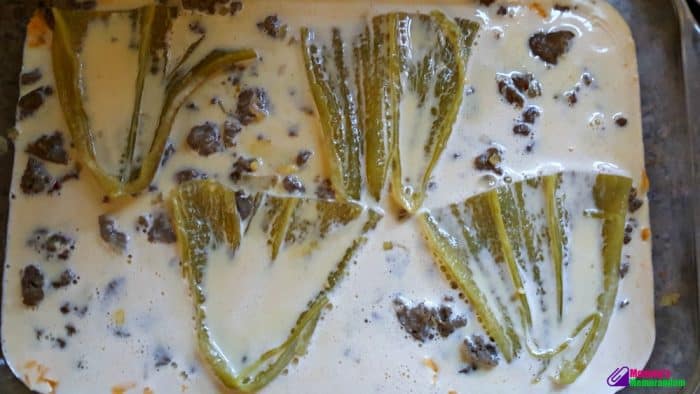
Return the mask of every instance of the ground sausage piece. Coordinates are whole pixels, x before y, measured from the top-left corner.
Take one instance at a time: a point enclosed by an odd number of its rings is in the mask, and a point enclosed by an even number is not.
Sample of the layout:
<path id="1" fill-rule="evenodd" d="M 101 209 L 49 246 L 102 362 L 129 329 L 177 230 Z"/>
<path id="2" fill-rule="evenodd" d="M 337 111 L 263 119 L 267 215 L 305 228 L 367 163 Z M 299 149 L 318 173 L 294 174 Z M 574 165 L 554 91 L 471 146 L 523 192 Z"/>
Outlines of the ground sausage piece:
<path id="1" fill-rule="evenodd" d="M 244 157 L 239 157 L 236 162 L 234 162 L 233 166 L 233 170 L 230 176 L 231 180 L 235 182 L 240 181 L 244 173 L 250 173 L 254 171 L 254 164 L 257 160 L 254 158 L 248 159 L 242 158 Z"/>
<path id="2" fill-rule="evenodd" d="M 66 260 L 70 258 L 71 253 L 74 247 L 75 243 L 72 239 L 65 235 L 60 233 L 56 233 L 48 237 L 44 243 L 43 247 L 47 253 L 47 258 L 55 256 L 62 260 Z"/>
<path id="3" fill-rule="evenodd" d="M 21 120 L 33 115 L 44 103 L 47 97 L 53 95 L 53 89 L 49 86 L 42 86 L 31 91 L 19 99 L 18 106 L 18 119 Z"/>
<path id="4" fill-rule="evenodd" d="M 49 190 L 53 185 L 55 181 L 53 177 L 49 173 L 43 163 L 30 156 L 27 165 L 21 179 L 20 186 L 24 194 L 37 194 Z"/>
<path id="5" fill-rule="evenodd" d="M 258 29 L 262 31 L 272 38 L 285 38 L 287 31 L 287 25 L 283 25 L 281 21 L 277 15 L 271 15 L 266 17 L 263 21 L 257 24 Z"/>
<path id="6" fill-rule="evenodd" d="M 555 65 L 558 63 L 559 57 L 569 51 L 571 44 L 571 40 L 576 36 L 573 32 L 566 30 L 561 30 L 548 33 L 538 32 L 529 38 L 529 47 L 533 54 L 548 63 Z"/>
<path id="7" fill-rule="evenodd" d="M 506 101 L 517 108 L 523 108 L 526 97 L 534 98 L 542 95 L 542 88 L 540 82 L 535 79 L 532 73 L 512 72 L 508 74 L 499 73 L 496 77 L 498 91 Z"/>
<path id="8" fill-rule="evenodd" d="M 421 303 L 414 307 L 410 307 L 403 302 L 394 300 L 397 305 L 396 312 L 399 322 L 403 328 L 417 340 L 423 342 L 427 339 L 432 339 L 430 331 L 430 328 L 432 317 L 431 309 L 423 303 Z"/>
<path id="9" fill-rule="evenodd" d="M 499 175 L 501 175 L 503 172 L 499 165 L 502 160 L 501 156 L 501 152 L 498 148 L 492 147 L 487 149 L 487 151 L 478 156 L 474 160 L 474 165 L 476 169 L 481 170 L 485 170 L 492 171 Z"/>
<path id="10" fill-rule="evenodd" d="M 513 133 L 519 135 L 525 136 L 529 136 L 532 132 L 532 131 L 531 127 L 524 123 L 517 123 L 513 128 Z"/>
<path id="11" fill-rule="evenodd" d="M 297 177 L 292 175 L 288 175 L 283 179 L 282 183 L 285 190 L 290 193 L 304 193 L 306 189 L 301 180 Z"/>
<path id="12" fill-rule="evenodd" d="M 207 174 L 195 169 L 185 169 L 180 171 L 175 174 L 175 180 L 177 184 L 181 184 L 193 180 L 201 180 L 208 179 Z"/>
<path id="13" fill-rule="evenodd" d="M 467 323 L 466 318 L 462 316 L 458 316 L 452 317 L 453 313 L 452 308 L 446 305 L 440 305 L 437 309 L 437 313 L 435 319 L 435 323 L 437 331 L 443 338 L 450 335 L 458 328 L 464 327 Z"/>
<path id="14" fill-rule="evenodd" d="M 623 244 L 627 245 L 631 242 L 632 238 L 631 238 L 634 228 L 629 222 L 625 227 L 623 240 Z"/>
<path id="15" fill-rule="evenodd" d="M 75 335 L 77 332 L 77 330 L 74 325 L 70 324 L 65 325 L 66 332 L 69 337 Z"/>
<path id="16" fill-rule="evenodd" d="M 57 131 L 50 135 L 43 135 L 33 142 L 29 144 L 26 149 L 26 152 L 47 161 L 59 164 L 68 164 L 68 155 L 64 147 L 64 141 L 62 133 Z"/>
<path id="17" fill-rule="evenodd" d="M 27 246 L 33 247 L 37 253 L 42 254 L 49 260 L 55 258 L 62 260 L 68 260 L 75 248 L 75 241 L 70 237 L 59 232 L 50 233 L 47 229 L 41 228 L 34 231 L 27 243 Z"/>
<path id="18" fill-rule="evenodd" d="M 249 217 L 252 212 L 254 208 L 254 204 L 253 197 L 247 194 L 242 191 L 236 191 L 235 195 L 237 210 L 241 219 L 245 220 Z"/>
<path id="19" fill-rule="evenodd" d="M 243 9 L 243 5 L 242 1 L 232 1 L 230 4 L 229 13 L 232 17 L 233 16 Z"/>
<path id="20" fill-rule="evenodd" d="M 624 116 L 620 115 L 616 115 L 614 118 L 615 124 L 619 127 L 624 127 L 627 125 L 628 121 Z"/>
<path id="21" fill-rule="evenodd" d="M 296 165 L 300 167 L 306 164 L 313 154 L 314 153 L 308 150 L 303 150 L 298 153 L 298 154 L 296 158 Z"/>
<path id="22" fill-rule="evenodd" d="M 531 74 L 526 74 L 514 73 L 511 75 L 511 79 L 515 87 L 522 93 L 527 92 L 530 88 Z"/>
<path id="23" fill-rule="evenodd" d="M 471 337 L 467 337 L 464 341 L 463 355 L 469 366 L 459 372 L 466 373 L 472 370 L 476 370 L 480 367 L 493 367 L 499 364 L 499 358 L 496 346 L 492 343 L 486 342 L 481 335 L 472 335 Z"/>
<path id="24" fill-rule="evenodd" d="M 421 342 L 435 338 L 436 334 L 444 338 L 452 334 L 457 328 L 464 327 L 468 321 L 462 316 L 457 316 L 453 317 L 453 311 L 449 306 L 441 305 L 438 307 L 430 306 L 424 302 L 414 305 L 412 303 L 397 297 L 394 301 L 395 311 L 400 324 L 413 338 Z"/>
<path id="25" fill-rule="evenodd" d="M 529 106 L 522 114 L 522 119 L 524 123 L 533 124 L 535 123 L 537 118 L 541 115 L 541 112 L 539 108 L 535 106 Z"/>
<path id="26" fill-rule="evenodd" d="M 161 212 L 156 215 L 152 225 L 148 232 L 148 241 L 152 243 L 161 243 L 170 244 L 176 242 L 176 235 L 169 218 L 167 214 Z"/>
<path id="27" fill-rule="evenodd" d="M 191 129 L 187 139 L 188 145 L 201 156 L 208 156 L 223 150 L 220 138 L 219 126 L 211 122 L 207 122 L 201 125 L 195 126 Z"/>
<path id="28" fill-rule="evenodd" d="M 44 299 L 44 276 L 40 269 L 33 265 L 29 265 L 23 269 L 21 273 L 21 286 L 23 303 L 28 306 L 36 306 Z"/>
<path id="29" fill-rule="evenodd" d="M 31 85 L 37 82 L 42 78 L 42 74 L 39 68 L 34 69 L 21 74 L 20 79 L 20 83 L 23 85 Z"/>
<path id="30" fill-rule="evenodd" d="M 534 75 L 530 73 L 512 72 L 509 76 L 517 90 L 531 98 L 537 97 L 541 95 L 541 85 L 539 81 L 535 79 Z"/>
<path id="31" fill-rule="evenodd" d="M 628 209 L 630 213 L 633 213 L 639 209 L 643 204 L 643 200 L 642 200 L 637 197 L 638 193 L 637 189 L 633 187 L 630 190 L 628 198 Z"/>
<path id="32" fill-rule="evenodd" d="M 74 272 L 69 269 L 62 271 L 59 277 L 51 282 L 51 286 L 55 289 L 66 287 L 72 283 L 76 280 L 76 276 Z"/>
<path id="33" fill-rule="evenodd" d="M 238 100 L 236 114 L 239 120 L 244 126 L 260 120 L 269 115 L 270 105 L 269 98 L 266 91 L 264 89 L 257 87 L 244 89 L 239 95 Z"/>
<path id="34" fill-rule="evenodd" d="M 511 84 L 505 81 L 498 81 L 498 88 L 499 92 L 506 101 L 508 103 L 515 106 L 517 108 L 522 108 L 524 105 L 525 97 Z"/>
<path id="35" fill-rule="evenodd" d="M 102 215 L 98 217 L 98 222 L 100 230 L 100 234 L 101 238 L 115 249 L 120 252 L 125 250 L 128 242 L 128 236 L 124 232 L 118 231 L 115 220 L 107 215 Z"/>
<path id="36" fill-rule="evenodd" d="M 227 119 L 224 123 L 224 131 L 223 135 L 224 145 L 227 149 L 235 146 L 236 144 L 235 140 L 237 136 L 242 130 L 242 126 L 239 120 L 235 118 L 230 118 L 232 119 Z"/>

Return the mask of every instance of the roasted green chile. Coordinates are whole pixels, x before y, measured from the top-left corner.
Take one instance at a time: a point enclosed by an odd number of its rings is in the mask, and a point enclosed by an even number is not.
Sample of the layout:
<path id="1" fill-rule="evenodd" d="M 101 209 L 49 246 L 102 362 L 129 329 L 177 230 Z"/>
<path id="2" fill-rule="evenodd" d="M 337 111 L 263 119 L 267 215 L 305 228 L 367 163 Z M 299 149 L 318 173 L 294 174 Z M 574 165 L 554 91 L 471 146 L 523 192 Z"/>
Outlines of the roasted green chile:
<path id="1" fill-rule="evenodd" d="M 349 57 L 339 29 L 333 29 L 331 46 L 319 44 L 315 38 L 315 34 L 306 28 L 302 28 L 302 45 L 308 79 L 321 122 L 324 146 L 330 158 L 329 163 L 332 182 L 341 198 L 356 200 L 360 200 L 362 178 L 361 165 L 361 135 L 357 112 L 357 106 L 351 79 L 350 67 L 347 63 Z"/>
<path id="2" fill-rule="evenodd" d="M 429 179 L 450 135 L 461 104 L 465 80 L 465 67 L 479 24 L 466 20 L 453 21 L 437 10 L 429 14 L 390 13 L 373 17 L 370 24 L 352 42 L 352 51 L 346 51 L 338 29 L 333 29 L 331 44 L 325 45 L 307 28 L 302 28 L 302 45 L 308 78 L 321 122 L 325 144 L 330 156 L 331 179 L 343 198 L 358 199 L 362 190 L 362 160 L 368 194 L 379 201 L 390 173 L 392 197 L 406 211 L 413 213 L 421 207 Z"/>
<path id="3" fill-rule="evenodd" d="M 256 196 L 252 217 L 245 224 L 241 220 L 237 210 L 235 192 L 219 183 L 206 180 L 195 180 L 180 185 L 172 193 L 168 201 L 174 222 L 185 275 L 189 283 L 194 303 L 198 345 L 199 351 L 218 377 L 227 387 L 246 392 L 257 391 L 275 379 L 293 358 L 304 354 L 323 309 L 328 303 L 327 293 L 333 290 L 344 274 L 347 266 L 357 251 L 366 241 L 365 234 L 375 227 L 382 215 L 354 203 L 344 203 L 288 197 Z M 204 279 L 209 259 L 208 252 L 216 248 L 227 248 L 234 254 L 253 232 L 262 230 L 271 247 L 270 257 L 273 262 L 280 251 L 287 245 L 297 244 L 308 245 L 310 249 L 319 248 L 324 238 L 332 231 L 342 231 L 344 226 L 354 222 L 361 223 L 359 235 L 347 247 L 342 259 L 328 275 L 324 285 L 301 314 L 286 340 L 280 345 L 264 353 L 250 365 L 239 371 L 228 362 L 232 355 L 225 355 L 216 344 L 207 325 L 205 284 Z M 318 213 L 318 220 L 311 224 L 302 214 L 304 209 L 311 209 Z M 249 226 L 256 216 L 262 216 L 262 227 L 253 229 Z M 335 249 L 340 245 L 324 245 Z M 285 261 L 280 263 L 289 264 L 294 262 Z"/>
<path id="4" fill-rule="evenodd" d="M 372 19 L 372 35 L 369 26 L 360 38 L 362 59 L 361 100 L 364 104 L 364 110 L 361 114 L 363 121 L 365 161 L 365 168 L 368 192 L 377 201 L 381 200 L 382 194 L 388 175 L 395 142 L 398 135 L 398 110 L 400 90 L 400 70 L 397 55 L 397 14 L 393 13 L 379 16 Z"/>
<path id="5" fill-rule="evenodd" d="M 484 330 L 491 336 L 506 360 L 511 361 L 524 345 L 530 355 L 547 363 L 569 348 L 574 339 L 587 329 L 581 346 L 570 361 L 564 356 L 552 379 L 559 384 L 570 384 L 578 378 L 593 357 L 604 336 L 615 305 L 627 207 L 627 198 L 631 185 L 631 178 L 608 174 L 560 173 L 535 178 L 500 187 L 470 198 L 465 201 L 421 215 L 422 230 L 428 245 L 445 275 L 460 289 L 479 318 Z M 563 306 L 564 271 L 569 262 L 571 245 L 577 241 L 572 238 L 571 223 L 576 220 L 600 220 L 602 247 L 599 255 L 603 290 L 595 299 L 596 310 L 582 318 L 564 342 L 541 349 L 532 334 L 533 320 L 531 309 L 542 305 L 542 311 L 555 310 L 549 324 L 559 324 L 566 310 Z M 579 196 L 576 204 L 568 206 L 565 183 L 591 186 L 591 196 Z M 548 281 L 542 272 L 546 268 L 551 273 Z M 578 211 L 582 203 L 590 208 Z M 546 294 L 553 294 L 554 300 L 548 300 Z"/>
<path id="6" fill-rule="evenodd" d="M 394 201 L 412 214 L 422 206 L 430 176 L 442 153 L 450 135 L 462 102 L 466 72 L 462 48 L 462 33 L 456 23 L 440 12 L 434 11 L 430 15 L 401 13 L 397 16 L 399 28 L 397 37 L 401 87 L 398 118 L 393 120 L 403 126 L 394 142 L 391 165 L 391 190 Z M 414 116 L 408 116 L 414 111 Z"/>
<path id="7" fill-rule="evenodd" d="M 603 250 L 601 251 L 603 266 L 603 289 L 596 299 L 597 310 L 594 314 L 594 324 L 580 350 L 572 360 L 564 360 L 555 376 L 555 382 L 562 384 L 571 384 L 579 377 L 593 357 L 603 339 L 614 308 L 619 282 L 619 274 L 621 251 L 623 244 L 625 223 L 628 206 L 628 195 L 633 183 L 630 178 L 604 174 L 600 174 L 593 190 L 595 204 L 599 214 L 598 218 L 602 223 Z"/>
<path id="8" fill-rule="evenodd" d="M 81 72 L 82 67 L 79 57 L 83 39 L 90 21 L 110 13 L 95 11 L 71 11 L 53 8 L 55 26 L 51 51 L 57 90 L 65 118 L 77 153 L 76 158 L 94 177 L 101 188 L 108 196 L 117 197 L 139 193 L 150 185 L 159 167 L 175 116 L 185 101 L 197 88 L 214 75 L 236 64 L 257 58 L 255 51 L 248 49 L 228 51 L 224 50 L 213 50 L 191 68 L 184 67 L 184 60 L 192 54 L 192 50 L 200 41 L 195 42 L 177 66 L 166 77 L 165 52 L 166 39 L 175 11 L 170 7 L 150 5 L 130 12 L 134 13 L 139 25 L 139 62 L 136 83 L 136 94 L 124 158 L 125 165 L 118 176 L 111 175 L 100 166 L 96 158 L 95 136 L 83 103 L 83 84 Z M 153 139 L 139 167 L 134 161 L 134 153 L 137 135 L 142 132 L 140 118 L 145 77 L 148 71 L 163 74 L 162 88 L 165 92 L 165 99 L 160 111 Z"/>

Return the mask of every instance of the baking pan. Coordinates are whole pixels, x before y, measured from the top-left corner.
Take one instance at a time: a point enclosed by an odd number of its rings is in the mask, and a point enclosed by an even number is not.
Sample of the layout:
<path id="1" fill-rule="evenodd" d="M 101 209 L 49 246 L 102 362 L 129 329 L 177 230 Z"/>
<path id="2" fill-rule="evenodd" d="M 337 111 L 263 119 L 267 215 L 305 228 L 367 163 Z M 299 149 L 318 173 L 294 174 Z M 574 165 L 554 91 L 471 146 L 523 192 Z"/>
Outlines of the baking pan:
<path id="1" fill-rule="evenodd" d="M 655 291 L 656 343 L 646 369 L 670 369 L 674 377 L 686 379 L 687 385 L 681 392 L 694 393 L 700 391 L 700 295 L 697 264 L 700 251 L 700 180 L 695 159 L 700 157 L 700 38 L 700 29 L 686 0 L 609 0 L 630 26 L 636 43 L 641 93 L 643 130 L 647 173 L 651 183 L 649 195 L 651 220 L 653 232 L 653 259 Z M 43 2 L 39 0 L 0 0 L 0 55 L 4 59 L 0 64 L 0 133 L 5 137 L 8 130 L 14 125 L 25 25 L 33 10 Z M 14 150 L 12 144 L 0 138 L 0 261 L 4 261 L 10 181 Z M 8 368 L 0 353 L 0 394 L 30 393 Z M 671 306 L 660 302 L 664 295 L 680 293 L 679 301 Z"/>

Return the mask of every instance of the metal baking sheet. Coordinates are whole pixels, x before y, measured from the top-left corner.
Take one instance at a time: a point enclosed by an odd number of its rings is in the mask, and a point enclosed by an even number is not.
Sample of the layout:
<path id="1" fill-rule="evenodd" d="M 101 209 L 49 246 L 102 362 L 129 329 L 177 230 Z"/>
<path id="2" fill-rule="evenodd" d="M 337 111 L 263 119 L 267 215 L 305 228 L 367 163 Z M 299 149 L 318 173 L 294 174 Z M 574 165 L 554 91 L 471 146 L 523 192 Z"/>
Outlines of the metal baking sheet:
<path id="1" fill-rule="evenodd" d="M 653 258 L 655 290 L 656 342 L 647 369 L 670 369 L 674 377 L 686 379 L 687 385 L 683 392 L 700 392 L 700 292 L 698 286 L 697 258 L 700 254 L 700 193 L 700 176 L 693 161 L 700 157 L 700 41 L 700 30 L 685 0 L 609 0 L 630 25 L 637 46 L 642 104 L 643 131 L 646 154 L 646 166 L 651 185 L 649 196 L 653 234 Z M 0 132 L 3 136 L 14 125 L 25 25 L 33 10 L 43 2 L 39 0 L 0 0 L 0 50 L 3 60 L 0 64 Z M 4 139 L 0 141 L 0 172 L 0 261 L 4 261 L 10 181 L 14 150 L 10 143 L 7 150 L 3 149 Z M 14 377 L 0 354 L 0 393 L 19 394 L 29 393 L 22 383 Z M 663 295 L 676 292 L 681 295 L 678 304 L 664 307 L 659 301 Z"/>

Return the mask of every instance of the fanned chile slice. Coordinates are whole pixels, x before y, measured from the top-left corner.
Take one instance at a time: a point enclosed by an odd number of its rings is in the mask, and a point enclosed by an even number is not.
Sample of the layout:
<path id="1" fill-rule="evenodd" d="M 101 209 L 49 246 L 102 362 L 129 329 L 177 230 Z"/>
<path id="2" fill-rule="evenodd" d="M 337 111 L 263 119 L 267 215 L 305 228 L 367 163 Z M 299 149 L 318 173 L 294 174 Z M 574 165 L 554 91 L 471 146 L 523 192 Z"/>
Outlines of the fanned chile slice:
<path id="1" fill-rule="evenodd" d="M 302 46 L 309 83 L 320 118 L 325 145 L 330 157 L 331 179 L 343 198 L 358 199 L 362 189 L 362 156 L 368 193 L 379 202 L 387 179 L 391 168 L 392 194 L 397 203 L 409 212 L 415 212 L 423 203 L 427 183 L 451 133 L 462 99 L 465 77 L 465 65 L 479 25 L 464 19 L 455 22 L 436 11 L 429 14 L 390 13 L 376 16 L 352 42 L 352 51 L 345 49 L 339 29 L 333 29 L 331 45 L 323 44 L 308 28 L 302 28 Z"/>
<path id="2" fill-rule="evenodd" d="M 581 345 L 571 360 L 563 357 L 553 379 L 560 384 L 569 384 L 575 381 L 592 359 L 605 334 L 615 304 L 627 207 L 627 198 L 632 182 L 628 176 L 567 172 L 534 178 L 500 187 L 470 198 L 464 202 L 433 210 L 420 216 L 424 237 L 438 264 L 449 280 L 458 286 L 477 315 L 484 329 L 493 339 L 506 360 L 511 362 L 523 343 L 530 355 L 547 363 L 568 348 L 576 337 L 585 332 Z M 571 261 L 571 252 L 577 241 L 572 230 L 574 225 L 589 231 L 600 231 L 602 249 L 598 256 L 591 254 L 601 268 L 602 291 L 592 300 L 595 310 L 580 319 L 567 338 L 557 344 L 552 344 L 553 338 L 535 338 L 532 326 L 538 324 L 560 324 L 567 311 L 563 304 L 563 294 L 566 287 L 566 264 L 585 264 L 581 257 Z M 538 344 L 540 340 L 549 344 L 542 350 Z M 576 192 L 590 187 L 590 194 Z M 533 318 L 534 311 L 540 314 L 537 319 Z M 550 306 L 538 311 L 540 305 Z"/>
<path id="3" fill-rule="evenodd" d="M 200 86 L 212 76 L 240 62 L 256 58 L 256 53 L 251 49 L 233 50 L 214 50 L 191 68 L 184 68 L 184 59 L 194 52 L 190 46 L 183 58 L 166 77 L 165 66 L 159 67 L 154 65 L 156 56 L 162 56 L 173 13 L 173 8 L 150 5 L 134 11 L 138 17 L 140 37 L 139 46 L 139 64 L 136 82 L 136 95 L 125 155 L 126 163 L 119 178 L 109 174 L 96 162 L 95 137 L 83 104 L 81 65 L 78 54 L 90 21 L 110 13 L 95 11 L 72 11 L 53 8 L 55 26 L 51 50 L 56 85 L 63 112 L 77 153 L 76 158 L 88 169 L 104 192 L 113 197 L 138 193 L 149 186 L 159 167 L 175 116 L 188 97 Z M 140 131 L 140 115 L 145 76 L 149 68 L 164 75 L 165 99 L 161 109 L 153 139 L 140 167 L 134 167 L 133 158 L 137 135 Z M 192 45 L 199 45 L 199 40 Z"/>
<path id="4" fill-rule="evenodd" d="M 399 132 L 393 143 L 391 162 L 391 189 L 394 200 L 407 211 L 412 213 L 419 209 L 423 202 L 428 181 L 446 145 L 462 101 L 465 79 L 465 68 L 464 57 L 466 53 L 461 46 L 463 35 L 458 25 L 442 13 L 435 11 L 430 14 L 397 14 L 398 31 L 397 40 L 398 45 L 396 58 L 400 72 L 400 98 L 397 111 L 394 111 L 394 122 L 398 123 Z"/>
<path id="5" fill-rule="evenodd" d="M 360 112 L 363 128 L 365 160 L 365 168 L 368 192 L 377 201 L 381 200 L 388 173 L 394 142 L 398 135 L 398 108 L 400 84 L 397 56 L 397 14 L 388 14 L 378 16 L 372 19 L 371 28 L 368 26 L 359 39 L 358 63 L 361 77 L 359 78 Z"/>
<path id="6" fill-rule="evenodd" d="M 358 249 L 366 242 L 365 235 L 375 227 L 381 215 L 358 204 L 263 195 L 256 196 L 252 215 L 245 224 L 241 222 L 236 205 L 236 192 L 216 182 L 207 180 L 196 180 L 182 184 L 174 190 L 168 200 L 174 221 L 184 270 L 194 300 L 198 346 L 202 355 L 222 382 L 228 387 L 246 392 L 257 391 L 272 381 L 294 357 L 304 354 L 323 309 L 328 303 L 327 293 L 335 287 Z M 340 257 L 340 261 L 323 261 L 325 271 L 318 271 L 319 266 L 306 266 L 304 275 L 308 282 L 320 278 L 318 287 L 307 304 L 305 310 L 300 314 L 289 335 L 280 345 L 264 352 L 254 362 L 238 368 L 229 360 L 241 360 L 242 354 L 226 354 L 215 340 L 216 334 L 208 325 L 212 309 L 207 308 L 207 271 L 210 267 L 210 252 L 225 247 L 229 252 L 234 265 L 265 266 L 264 257 L 251 260 L 239 259 L 238 255 L 247 245 L 256 250 L 260 250 L 259 239 L 275 245 L 274 267 L 304 267 L 314 253 L 331 250 Z M 275 294 L 289 294 L 291 288 L 307 284 L 289 283 L 290 288 L 275 289 Z M 231 286 L 236 286 L 236 278 L 231 278 Z M 244 330 L 245 323 L 240 321 L 240 330 Z M 236 335 L 236 332 L 226 332 L 227 336 Z"/>
<path id="7" fill-rule="evenodd" d="M 340 30 L 336 27 L 332 31 L 332 40 L 330 45 L 323 44 L 316 37 L 315 33 L 306 28 L 301 28 L 303 54 L 308 78 L 315 103 L 319 113 L 322 130 L 322 138 L 328 157 L 332 183 L 342 199 L 360 200 L 362 178 L 361 155 L 361 134 L 357 111 L 357 99 L 352 78 L 351 67 L 352 57 L 343 41 Z"/>

